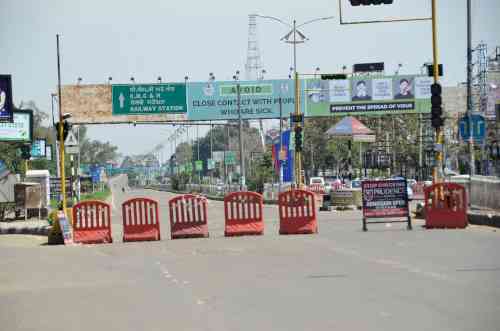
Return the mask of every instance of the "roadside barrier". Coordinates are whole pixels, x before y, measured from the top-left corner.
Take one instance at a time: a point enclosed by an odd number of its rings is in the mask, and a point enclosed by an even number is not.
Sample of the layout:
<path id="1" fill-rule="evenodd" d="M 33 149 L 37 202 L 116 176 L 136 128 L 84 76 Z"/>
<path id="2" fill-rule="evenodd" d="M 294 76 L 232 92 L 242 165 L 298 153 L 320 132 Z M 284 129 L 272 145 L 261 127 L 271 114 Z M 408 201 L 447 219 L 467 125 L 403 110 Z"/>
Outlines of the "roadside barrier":
<path id="1" fill-rule="evenodd" d="M 160 224 L 158 208 L 158 204 L 156 201 L 146 198 L 135 198 L 125 201 L 122 205 L 123 233 L 123 242 L 146 241 L 153 241 L 160 240 Z"/>
<path id="2" fill-rule="evenodd" d="M 425 210 L 426 228 L 464 228 L 468 225 L 467 212 L 467 200 L 465 188 L 460 185 L 452 183 L 438 183 L 426 188 L 425 189 Z"/>
<path id="3" fill-rule="evenodd" d="M 75 243 L 89 244 L 106 243 L 112 243 L 111 228 L 111 212 L 110 205 L 101 201 L 90 200 L 88 201 L 83 201 L 74 205 L 72 209 L 73 223 L 73 235 Z"/>
<path id="4" fill-rule="evenodd" d="M 318 229 L 316 215 L 315 197 L 313 193 L 305 190 L 293 190 L 280 193 L 278 203 L 280 223 L 279 234 L 310 234 L 317 233 Z"/>
<path id="5" fill-rule="evenodd" d="M 201 196 L 189 194 L 179 196 L 175 197 L 169 200 L 169 208 L 171 231 L 171 239 L 209 237 L 207 222 L 207 199 Z"/>
<path id="6" fill-rule="evenodd" d="M 253 192 L 233 192 L 224 197 L 225 227 L 225 236 L 256 235 L 261 235 L 264 233 L 263 210 L 263 198 L 261 194 Z"/>

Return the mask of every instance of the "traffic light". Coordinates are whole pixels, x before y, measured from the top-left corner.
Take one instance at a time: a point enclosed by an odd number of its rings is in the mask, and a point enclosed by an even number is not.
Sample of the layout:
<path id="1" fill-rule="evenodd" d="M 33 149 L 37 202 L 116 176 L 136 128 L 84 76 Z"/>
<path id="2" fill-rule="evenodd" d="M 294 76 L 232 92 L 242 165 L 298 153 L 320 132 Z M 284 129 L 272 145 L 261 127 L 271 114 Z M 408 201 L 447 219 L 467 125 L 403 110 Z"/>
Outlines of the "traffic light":
<path id="1" fill-rule="evenodd" d="M 295 151 L 301 152 L 302 150 L 302 127 L 300 126 L 296 126 L 294 130 L 295 132 Z"/>
<path id="2" fill-rule="evenodd" d="M 433 127 L 437 129 L 441 127 L 444 123 L 442 116 L 442 99 L 441 95 L 442 91 L 441 85 L 439 83 L 435 83 L 431 85 L 431 122 Z"/>
<path id="3" fill-rule="evenodd" d="M 31 157 L 31 145 L 23 145 L 21 148 L 21 155 L 22 159 L 27 160 L 29 160 Z"/>
<path id="4" fill-rule="evenodd" d="M 63 121 L 63 140 L 66 140 L 67 136 L 68 136 L 69 132 L 71 129 L 71 124 L 67 121 Z M 57 122 L 56 124 L 55 122 L 55 128 L 57 136 L 57 139 L 59 139 L 59 123 L 61 122 Z"/>
<path id="5" fill-rule="evenodd" d="M 362 5 L 364 6 L 373 5 L 388 4 L 392 4 L 393 2 L 393 0 L 350 0 L 351 5 L 354 6 L 358 6 Z"/>

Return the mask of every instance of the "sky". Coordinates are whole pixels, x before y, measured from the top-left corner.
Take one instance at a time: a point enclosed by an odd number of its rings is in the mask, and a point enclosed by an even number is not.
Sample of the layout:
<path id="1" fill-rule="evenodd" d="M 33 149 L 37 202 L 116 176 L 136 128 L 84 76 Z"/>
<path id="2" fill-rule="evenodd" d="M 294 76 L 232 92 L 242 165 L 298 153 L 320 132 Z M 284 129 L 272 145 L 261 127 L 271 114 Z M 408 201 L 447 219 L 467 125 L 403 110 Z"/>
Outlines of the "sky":
<path id="1" fill-rule="evenodd" d="M 0 0 L 0 74 L 12 74 L 14 104 L 18 105 L 23 101 L 34 100 L 40 109 L 51 114 L 51 94 L 57 90 L 56 34 L 61 34 L 61 72 L 63 84 L 75 84 L 79 76 L 84 84 L 100 84 L 106 82 L 108 76 L 113 77 L 113 83 L 128 83 L 132 75 L 138 83 L 154 83 L 159 75 L 166 82 L 182 81 L 187 74 L 190 81 L 206 81 L 210 72 L 214 73 L 217 80 L 230 80 L 237 69 L 244 72 L 247 50 L 248 28 L 248 15 L 252 13 L 277 17 L 291 23 L 294 19 L 299 23 L 320 17 L 333 16 L 333 19 L 306 25 L 300 30 L 310 39 L 297 47 L 297 68 L 299 72 L 313 72 L 317 66 L 324 73 L 340 72 L 344 65 L 350 68 L 354 63 L 373 62 L 385 62 L 386 74 L 392 74 L 402 64 L 400 74 L 418 74 L 423 63 L 432 60 L 431 25 L 429 21 L 362 25 L 339 25 L 338 0 L 273 0 L 232 1 L 226 0 L 194 1 L 143 0 L 139 1 L 119 0 Z M 444 64 L 445 72 L 442 82 L 444 86 L 454 86 L 466 79 L 466 0 L 436 0 L 439 62 Z M 174 129 L 168 126 L 91 125 L 88 131 L 91 138 L 111 142 L 119 147 L 119 152 L 125 155 L 147 152 L 158 144 L 166 141 Z M 287 78 L 292 61 L 292 48 L 280 40 L 288 31 L 287 27 L 275 21 L 258 18 L 257 23 L 259 44 L 267 79 Z M 350 7 L 347 0 L 343 0 L 343 21 L 392 17 L 405 18 L 430 16 L 430 0 L 395 0 L 392 6 Z M 500 43 L 500 0 L 472 0 L 472 41 L 474 46 L 482 41 L 488 44 L 491 53 Z M 198 133 L 203 134 L 207 129 L 199 128 Z M 190 136 L 195 139 L 195 128 Z"/>

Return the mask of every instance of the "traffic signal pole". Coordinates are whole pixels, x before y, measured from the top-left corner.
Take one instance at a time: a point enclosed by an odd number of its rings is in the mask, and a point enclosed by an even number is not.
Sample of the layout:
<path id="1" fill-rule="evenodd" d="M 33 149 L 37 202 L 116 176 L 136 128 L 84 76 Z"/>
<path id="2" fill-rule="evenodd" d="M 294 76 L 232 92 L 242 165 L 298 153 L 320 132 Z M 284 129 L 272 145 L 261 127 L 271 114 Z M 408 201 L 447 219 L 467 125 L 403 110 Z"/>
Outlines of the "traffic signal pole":
<path id="1" fill-rule="evenodd" d="M 434 84 L 439 84 L 438 58 L 437 37 L 437 29 L 436 0 L 432 0 L 432 36 L 433 58 L 433 72 Z M 442 130 L 440 125 L 435 128 L 436 136 L 436 163 L 433 168 L 433 183 L 437 183 L 442 177 L 443 151 L 443 135 Z"/>
<path id="2" fill-rule="evenodd" d="M 60 171 L 62 203 L 62 210 L 65 214 L 66 210 L 66 196 L 65 173 L 65 166 L 64 168 L 65 161 L 64 144 L 63 123 L 63 119 L 61 91 L 61 81 L 60 58 L 59 35 L 57 33 L 56 37 L 57 45 L 57 59 L 58 81 L 58 94 L 59 116 L 59 133 L 58 131 L 59 139 L 59 143 L 60 165 Z"/>

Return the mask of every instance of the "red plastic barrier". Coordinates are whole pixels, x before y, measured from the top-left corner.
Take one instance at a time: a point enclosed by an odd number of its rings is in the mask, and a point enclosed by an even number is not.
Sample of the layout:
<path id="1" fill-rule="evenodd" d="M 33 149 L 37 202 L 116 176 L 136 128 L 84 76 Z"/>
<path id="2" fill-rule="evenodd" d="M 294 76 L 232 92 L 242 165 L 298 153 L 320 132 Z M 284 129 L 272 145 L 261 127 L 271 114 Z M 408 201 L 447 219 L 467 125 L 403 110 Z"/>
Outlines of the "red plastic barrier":
<path id="1" fill-rule="evenodd" d="M 318 229 L 316 215 L 315 197 L 313 193 L 305 190 L 292 190 L 290 191 L 280 192 L 278 201 L 280 224 L 279 234 L 308 234 L 317 233 Z"/>
<path id="2" fill-rule="evenodd" d="M 169 208 L 171 231 L 171 239 L 209 237 L 207 222 L 207 199 L 203 197 L 189 194 L 185 194 L 171 199 L 169 202 Z"/>
<path id="3" fill-rule="evenodd" d="M 160 224 L 158 208 L 158 204 L 156 201 L 146 198 L 134 198 L 124 202 L 122 205 L 123 233 L 123 242 L 144 241 L 153 241 L 160 240 Z"/>
<path id="4" fill-rule="evenodd" d="M 425 208 L 426 228 L 464 228 L 468 225 L 467 210 L 467 201 L 465 188 L 460 185 L 452 183 L 438 183 L 426 188 L 425 189 Z"/>
<path id="5" fill-rule="evenodd" d="M 254 192 L 233 192 L 224 197 L 225 225 L 225 236 L 256 235 L 261 235 L 264 233 L 263 210 L 263 198 L 261 194 Z"/>
<path id="6" fill-rule="evenodd" d="M 89 200 L 91 201 L 83 201 L 73 206 L 72 217 L 73 215 L 73 234 L 75 243 L 91 244 L 104 243 L 112 243 L 111 228 L 111 210 L 109 205 L 101 201 Z"/>

